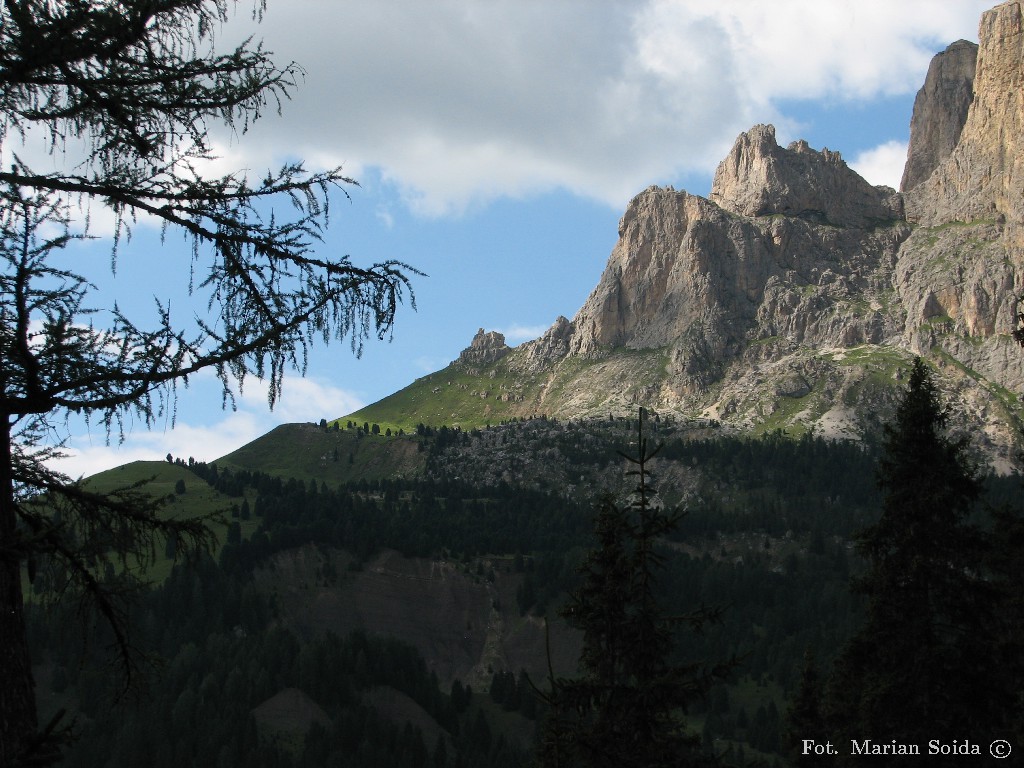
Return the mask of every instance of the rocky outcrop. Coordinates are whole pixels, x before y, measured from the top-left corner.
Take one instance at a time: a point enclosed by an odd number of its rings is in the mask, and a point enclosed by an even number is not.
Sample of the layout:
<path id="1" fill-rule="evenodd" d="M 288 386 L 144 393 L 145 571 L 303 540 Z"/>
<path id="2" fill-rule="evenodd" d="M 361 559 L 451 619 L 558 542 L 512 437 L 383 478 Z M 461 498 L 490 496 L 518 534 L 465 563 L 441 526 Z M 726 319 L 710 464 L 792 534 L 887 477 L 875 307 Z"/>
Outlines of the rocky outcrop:
<path id="1" fill-rule="evenodd" d="M 908 156 L 900 187 L 902 191 L 909 190 L 926 179 L 952 152 L 958 143 L 972 102 L 978 50 L 978 44 L 963 40 L 951 44 L 944 52 L 935 56 L 930 64 L 925 83 L 916 96 L 911 120 Z"/>
<path id="2" fill-rule="evenodd" d="M 737 253 L 730 232 L 735 226 L 742 229 L 745 223 L 730 216 L 704 199 L 674 190 L 652 187 L 631 200 L 619 225 L 619 239 L 598 284 L 572 322 L 574 333 L 567 347 L 570 354 L 589 355 L 608 347 L 652 348 L 670 345 L 694 329 L 719 329 L 721 315 L 732 307 L 722 287 L 733 280 Z M 713 354 L 722 353 L 729 339 L 715 337 Z"/>
<path id="3" fill-rule="evenodd" d="M 1024 15 L 1019 1 L 1001 3 L 981 17 L 973 100 L 956 146 L 925 180 L 905 192 L 907 219 L 918 226 L 902 250 L 894 281 L 900 301 L 906 310 L 905 345 L 916 352 L 942 351 L 974 374 L 1007 390 L 1019 392 L 1024 386 L 1021 351 L 1009 337 L 1016 324 L 1018 298 L 1024 290 L 1024 112 Z"/>
<path id="4" fill-rule="evenodd" d="M 530 371 L 537 371 L 563 358 L 569 353 L 570 345 L 574 330 L 573 324 L 563 316 L 559 316 L 551 327 L 539 338 L 526 346 L 521 368 Z"/>
<path id="5" fill-rule="evenodd" d="M 895 191 L 870 187 L 834 155 L 801 148 L 782 150 L 774 143 L 774 129 L 761 125 L 741 137 L 716 176 L 715 202 L 670 189 L 650 188 L 631 201 L 619 225 L 620 236 L 599 283 L 572 322 L 574 333 L 568 345 L 570 354 L 591 356 L 613 347 L 668 349 L 672 389 L 681 396 L 708 389 L 753 341 L 778 336 L 795 343 L 821 347 L 879 343 L 900 332 L 904 323 L 898 310 L 882 299 L 891 289 L 891 275 L 898 247 L 910 230 L 899 217 Z M 814 207 L 815 215 L 778 214 L 797 198 Z M 802 169 L 812 177 L 811 191 L 800 197 L 797 170 Z M 831 203 L 826 192 L 830 185 L 835 195 L 848 194 Z M 745 169 L 755 176 L 751 182 L 735 174 Z"/>
<path id="6" fill-rule="evenodd" d="M 1024 224 L 1024 15 L 1020 2 L 1012 0 L 983 13 L 980 24 L 974 100 L 969 111 L 957 146 L 927 179 L 906 192 L 906 217 L 915 224 L 931 227 L 954 221 L 1006 220 L 1014 230 Z"/>
<path id="7" fill-rule="evenodd" d="M 895 191 L 886 187 L 874 187 L 848 167 L 839 153 L 824 149 L 819 152 L 811 149 L 805 141 L 797 141 L 784 150 L 776 143 L 774 126 L 758 125 L 737 139 L 728 157 L 719 164 L 715 174 L 710 200 L 730 212 L 749 217 L 780 215 L 801 218 L 817 223 L 843 227 L 869 228 L 902 218 L 902 201 Z"/>
<path id="8" fill-rule="evenodd" d="M 461 352 L 456 362 L 467 365 L 481 365 L 495 362 L 508 355 L 511 349 L 505 342 L 505 337 L 501 333 L 494 331 L 486 332 L 481 327 L 475 335 L 470 345 Z"/>

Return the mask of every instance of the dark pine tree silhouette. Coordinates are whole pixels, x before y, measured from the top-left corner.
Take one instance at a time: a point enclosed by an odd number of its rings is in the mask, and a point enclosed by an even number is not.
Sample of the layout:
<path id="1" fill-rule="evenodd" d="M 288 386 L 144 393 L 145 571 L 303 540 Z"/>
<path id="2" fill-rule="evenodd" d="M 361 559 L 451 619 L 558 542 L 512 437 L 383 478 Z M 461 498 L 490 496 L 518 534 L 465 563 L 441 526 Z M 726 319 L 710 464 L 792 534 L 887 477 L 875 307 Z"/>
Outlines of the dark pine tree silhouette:
<path id="1" fill-rule="evenodd" d="M 686 616 L 669 617 L 662 612 L 653 592 L 656 573 L 663 565 L 663 557 L 655 548 L 656 541 L 675 527 L 681 515 L 667 512 L 656 502 L 648 464 L 658 449 L 650 451 L 643 433 L 643 409 L 638 422 L 638 447 L 636 456 L 622 455 L 636 468 L 627 473 L 638 480 L 630 503 L 620 507 L 610 495 L 601 499 L 595 523 L 596 545 L 580 568 L 584 580 L 561 612 L 570 625 L 584 632 L 578 678 L 556 678 L 552 671 L 549 690 L 540 695 L 550 709 L 542 733 L 539 761 L 545 767 L 587 766 L 612 768 L 711 765 L 716 761 L 701 751 L 699 735 L 686 732 L 682 715 L 733 667 L 731 662 L 714 666 L 701 662 L 677 664 L 670 661 L 675 626 L 686 625 L 696 632 L 707 622 L 716 619 L 719 612 L 702 608 Z"/>
<path id="2" fill-rule="evenodd" d="M 811 740 L 818 744 L 825 744 L 828 740 L 822 712 L 821 689 L 817 664 L 812 649 L 807 649 L 796 694 L 790 703 L 786 719 L 786 746 L 796 766 L 806 767 L 826 765 L 833 757 L 817 754 L 810 747 L 805 755 L 804 745 L 805 740 Z"/>
<path id="3" fill-rule="evenodd" d="M 994 657 L 998 659 L 1004 671 L 1004 677 L 1016 691 L 1008 718 L 1012 733 L 1005 738 L 1014 745 L 1024 745 L 1024 514 L 1018 509 L 1004 506 L 994 510 L 993 543 L 990 554 L 990 569 L 993 580 L 999 590 L 999 616 L 1002 621 L 1001 626 L 990 627 L 989 636 L 995 640 Z"/>
<path id="4" fill-rule="evenodd" d="M 839 761 L 851 760 L 849 740 L 918 745 L 925 755 L 930 739 L 978 741 L 987 752 L 989 740 L 1005 733 L 1006 718 L 1012 710 L 1012 686 L 991 647 L 999 620 L 995 590 L 984 574 L 987 540 L 969 518 L 983 489 L 966 455 L 966 440 L 953 440 L 946 435 L 947 416 L 925 363 L 919 357 L 913 364 L 909 386 L 886 433 L 877 477 L 884 501 L 879 521 L 860 532 L 856 545 L 867 562 L 867 571 L 854 582 L 854 588 L 867 598 L 865 623 L 839 655 L 828 688 L 825 709 L 833 736 L 842 736 Z M 929 765 L 959 765 L 963 756 L 929 757 Z M 886 765 L 912 764 L 921 757 L 893 758 Z"/>

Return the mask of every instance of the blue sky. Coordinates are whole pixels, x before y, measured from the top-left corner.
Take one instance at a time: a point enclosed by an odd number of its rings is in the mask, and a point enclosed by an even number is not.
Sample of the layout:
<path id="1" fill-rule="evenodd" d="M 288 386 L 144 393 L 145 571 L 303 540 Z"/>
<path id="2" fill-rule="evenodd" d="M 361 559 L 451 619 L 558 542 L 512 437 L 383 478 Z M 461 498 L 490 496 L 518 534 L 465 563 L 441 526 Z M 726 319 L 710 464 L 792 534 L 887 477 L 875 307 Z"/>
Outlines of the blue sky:
<path id="1" fill-rule="evenodd" d="M 212 134 L 221 158 L 213 170 L 249 169 L 254 177 L 285 158 L 302 157 L 311 169 L 342 165 L 361 184 L 334 202 L 323 254 L 349 254 L 357 264 L 397 258 L 428 274 L 414 281 L 418 310 L 401 310 L 391 343 L 369 340 L 359 360 L 343 344 L 314 348 L 306 378 L 287 377 L 283 399 L 271 413 L 261 383 L 249 381 L 234 410 L 223 410 L 217 384 L 202 376 L 178 394 L 176 414 L 150 428 L 130 423 L 123 444 L 98 428 L 70 422 L 62 434 L 71 457 L 59 464 L 70 475 L 88 474 L 136 459 L 173 455 L 213 460 L 284 422 L 337 418 L 453 361 L 480 327 L 503 332 L 513 346 L 538 335 L 561 314 L 571 318 L 595 286 L 616 238 L 617 222 L 629 198 L 653 183 L 707 196 L 715 167 L 741 132 L 760 122 L 776 124 L 780 144 L 804 137 L 812 147 L 836 150 L 872 183 L 899 186 L 913 101 L 932 56 L 959 38 L 977 40 L 978 19 L 992 0 L 776 0 L 770 4 L 742 0 L 475 0 L 380 0 L 270 0 L 263 24 L 253 28 L 245 1 L 219 38 L 226 44 L 252 33 L 281 61 L 296 60 L 307 74 L 279 117 L 268 113 L 245 135 Z M 116 278 L 109 277 L 109 243 L 96 242 L 69 255 L 100 287 L 95 303 L 144 311 L 157 296 L 191 312 L 186 290 L 188 252 L 173 236 L 161 245 L 158 232 L 142 221 L 120 254 Z M 94 211 L 93 231 L 104 233 L 103 211 Z"/>

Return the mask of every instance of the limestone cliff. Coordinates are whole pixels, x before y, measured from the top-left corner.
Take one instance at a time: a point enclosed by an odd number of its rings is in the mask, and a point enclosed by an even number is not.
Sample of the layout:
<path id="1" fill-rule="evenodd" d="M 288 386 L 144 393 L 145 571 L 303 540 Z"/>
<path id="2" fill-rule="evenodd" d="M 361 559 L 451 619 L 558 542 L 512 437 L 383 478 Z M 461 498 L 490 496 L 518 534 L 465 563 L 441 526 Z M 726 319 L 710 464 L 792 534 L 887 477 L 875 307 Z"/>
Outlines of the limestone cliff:
<path id="1" fill-rule="evenodd" d="M 952 152 L 927 179 L 906 193 L 907 219 L 922 226 L 934 226 L 953 221 L 1004 220 L 1016 230 L 1024 220 L 1024 63 L 1024 15 L 1020 2 L 1012 0 L 983 13 L 979 29 L 979 46 L 973 99 L 958 143 Z"/>
<path id="2" fill-rule="evenodd" d="M 872 187 L 846 166 L 837 152 L 814 152 L 804 142 L 780 149 L 771 126 L 757 126 L 738 140 L 716 175 L 711 200 L 668 189 L 650 188 L 631 201 L 619 225 L 619 238 L 597 287 L 573 320 L 567 354 L 590 356 L 611 348 L 666 349 L 670 360 L 668 389 L 680 396 L 705 391 L 754 344 L 770 338 L 784 338 L 788 343 L 821 348 L 885 342 L 901 332 L 902 316 L 882 298 L 890 291 L 897 250 L 911 230 L 903 221 L 899 197 L 892 189 Z"/>
<path id="3" fill-rule="evenodd" d="M 758 125 L 740 136 L 717 170 L 709 200 L 669 188 L 650 187 L 630 201 L 619 224 L 619 239 L 593 292 L 571 322 L 562 316 L 540 339 L 523 345 L 500 359 L 521 412 L 573 416 L 621 411 L 641 403 L 746 429 L 815 429 L 853 438 L 877 428 L 895 400 L 902 373 L 914 355 L 926 356 L 936 369 L 956 422 L 1003 468 L 1015 457 L 1023 410 L 1017 393 L 1024 391 L 1024 352 L 1012 340 L 1018 297 L 1024 289 L 1024 20 L 1020 2 L 1005 2 L 982 15 L 978 48 L 961 40 L 936 56 L 916 103 L 903 193 L 869 184 L 846 165 L 838 151 L 812 149 L 805 141 L 779 147 L 772 126 Z M 504 344 L 482 343 L 482 330 L 463 357 L 490 361 L 506 354 Z"/>
<path id="4" fill-rule="evenodd" d="M 805 141 L 794 142 L 785 151 L 776 144 L 774 127 L 760 124 L 739 137 L 728 157 L 720 163 L 715 175 L 710 200 L 728 211 L 747 217 L 782 215 L 835 226 L 865 228 L 902 217 L 902 200 L 888 187 L 874 187 L 848 168 L 839 153 L 824 149 L 820 152 L 812 150 Z"/>
<path id="5" fill-rule="evenodd" d="M 918 353 L 943 350 L 972 372 L 1015 393 L 1024 389 L 1021 351 L 1008 336 L 1015 326 L 1018 296 L 1024 291 L 1024 153 L 1024 19 L 1020 2 L 1005 2 L 983 14 L 980 24 L 974 95 L 958 144 L 929 177 L 905 193 L 907 218 L 916 228 L 902 249 L 894 283 L 906 315 L 904 346 Z"/>
<path id="6" fill-rule="evenodd" d="M 965 40 L 959 40 L 932 59 L 924 85 L 916 95 L 910 127 L 910 140 L 907 161 L 901 183 L 901 190 L 906 191 L 928 178 L 938 165 L 950 155 L 958 143 L 973 97 L 973 87 L 976 70 L 978 45 Z"/>

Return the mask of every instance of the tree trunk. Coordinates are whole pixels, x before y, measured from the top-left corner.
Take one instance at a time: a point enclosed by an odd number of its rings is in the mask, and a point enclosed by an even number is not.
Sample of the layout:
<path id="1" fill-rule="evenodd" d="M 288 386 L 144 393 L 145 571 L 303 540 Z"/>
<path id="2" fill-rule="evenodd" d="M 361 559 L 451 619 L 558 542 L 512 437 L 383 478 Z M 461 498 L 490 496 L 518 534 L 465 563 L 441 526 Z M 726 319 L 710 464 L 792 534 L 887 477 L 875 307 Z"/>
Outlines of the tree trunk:
<path id="1" fill-rule="evenodd" d="M 1 414 L 0 419 L 0 766 L 11 766 L 36 734 L 38 727 L 35 695 L 30 656 L 27 644 L 21 577 L 21 553 L 15 545 L 16 520 L 11 443 L 11 424 L 9 415 Z"/>

